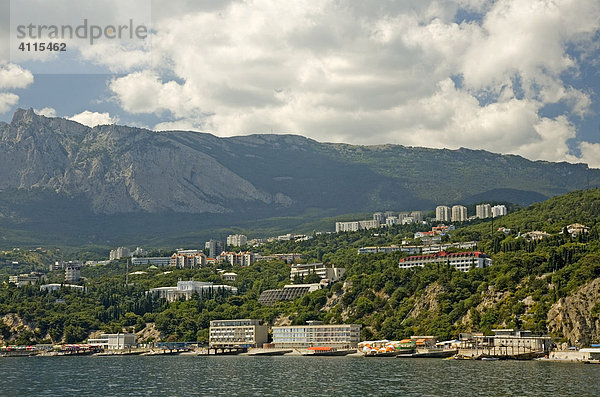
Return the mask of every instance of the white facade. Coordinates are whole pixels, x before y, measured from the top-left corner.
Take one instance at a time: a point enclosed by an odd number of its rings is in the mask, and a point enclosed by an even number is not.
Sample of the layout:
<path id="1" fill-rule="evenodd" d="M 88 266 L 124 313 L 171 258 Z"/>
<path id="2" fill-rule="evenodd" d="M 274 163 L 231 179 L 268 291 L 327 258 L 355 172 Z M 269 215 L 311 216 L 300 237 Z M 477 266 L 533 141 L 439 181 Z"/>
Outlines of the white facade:
<path id="1" fill-rule="evenodd" d="M 476 217 L 480 219 L 484 219 L 487 218 L 492 217 L 492 208 L 490 204 L 480 204 L 476 206 Z"/>
<path id="2" fill-rule="evenodd" d="M 124 257 L 128 257 L 132 256 L 130 250 L 126 247 L 118 247 L 117 249 L 113 250 L 110 251 L 110 260 L 118 260 Z"/>
<path id="3" fill-rule="evenodd" d="M 77 264 L 68 264 L 65 268 L 65 281 L 70 283 L 74 283 L 80 281 L 81 277 L 81 266 Z"/>
<path id="4" fill-rule="evenodd" d="M 198 250 L 179 250 L 171 256 L 170 265 L 174 267 L 181 268 L 192 268 L 205 266 L 207 262 L 206 257 L 204 253 Z"/>
<path id="5" fill-rule="evenodd" d="M 100 338 L 92 339 L 88 339 L 88 344 L 93 345 L 99 346 L 107 350 L 119 350 L 128 349 L 136 347 L 135 334 L 129 333 L 119 333 L 115 334 L 102 334 Z"/>
<path id="6" fill-rule="evenodd" d="M 138 258 L 134 257 L 133 259 L 132 257 L 132 265 L 135 266 L 147 264 L 149 265 L 162 266 L 169 266 L 171 263 L 171 257 L 146 257 Z"/>
<path id="7" fill-rule="evenodd" d="M 330 268 L 326 267 L 323 263 L 312 263 L 310 264 L 295 264 L 291 265 L 290 275 L 290 279 L 293 281 L 297 278 L 305 277 L 311 274 L 315 274 L 322 279 L 326 279 L 333 282 L 337 281 L 345 272 L 345 268 Z"/>
<path id="8" fill-rule="evenodd" d="M 230 246 L 240 247 L 246 245 L 248 240 L 247 241 L 247 236 L 239 234 L 234 234 L 236 235 L 229 235 L 227 238 L 227 245 Z"/>
<path id="9" fill-rule="evenodd" d="M 413 219 L 415 223 L 419 223 L 423 222 L 423 215 L 422 211 L 412 211 L 410 214 L 410 215 Z"/>
<path id="10" fill-rule="evenodd" d="M 473 267 L 484 268 L 492 265 L 493 263 L 489 256 L 479 251 L 464 252 L 448 253 L 443 251 L 438 253 L 427 255 L 412 256 L 400 259 L 399 267 L 403 269 L 409 269 L 415 267 L 422 267 L 428 264 L 435 264 L 448 265 L 453 267 L 460 271 L 467 272 Z"/>
<path id="11" fill-rule="evenodd" d="M 461 222 L 466 221 L 468 217 L 467 212 L 467 208 L 464 206 L 458 205 L 456 205 L 452 207 L 452 214 L 451 221 L 454 222 Z"/>
<path id="12" fill-rule="evenodd" d="M 208 294 L 214 294 L 219 291 L 228 291 L 234 294 L 237 294 L 237 288 L 227 285 L 216 285 L 211 282 L 185 281 L 178 281 L 177 286 L 173 287 L 164 287 L 152 288 L 149 292 L 153 294 L 157 294 L 160 298 L 163 298 L 170 302 L 181 299 L 186 300 L 190 299 L 195 294 L 201 295 Z"/>
<path id="13" fill-rule="evenodd" d="M 252 347 L 262 347 L 268 340 L 268 327 L 260 324 L 260 320 L 254 319 L 236 319 L 234 320 L 214 320 L 210 322 L 209 339 L 209 343 L 211 347 L 231 347 L 235 346 Z"/>
<path id="14" fill-rule="evenodd" d="M 436 209 L 436 220 L 439 221 L 443 222 L 447 222 L 451 221 L 451 211 L 450 207 L 446 206 L 437 206 Z"/>
<path id="15" fill-rule="evenodd" d="M 378 220 L 365 220 L 361 221 L 341 222 L 336 222 L 336 233 L 343 232 L 351 232 L 361 230 L 366 230 L 375 228 L 379 228 L 381 225 Z"/>
<path id="16" fill-rule="evenodd" d="M 498 205 L 493 207 L 492 208 L 492 215 L 493 217 L 497 217 L 502 216 L 507 214 L 507 210 L 505 205 Z"/>
<path id="17" fill-rule="evenodd" d="M 361 325 L 355 324 L 338 324 L 334 325 L 310 325 L 288 326 L 273 327 L 273 342 L 276 348 L 306 348 L 316 346 L 347 348 L 356 347 L 360 340 L 360 333 Z"/>

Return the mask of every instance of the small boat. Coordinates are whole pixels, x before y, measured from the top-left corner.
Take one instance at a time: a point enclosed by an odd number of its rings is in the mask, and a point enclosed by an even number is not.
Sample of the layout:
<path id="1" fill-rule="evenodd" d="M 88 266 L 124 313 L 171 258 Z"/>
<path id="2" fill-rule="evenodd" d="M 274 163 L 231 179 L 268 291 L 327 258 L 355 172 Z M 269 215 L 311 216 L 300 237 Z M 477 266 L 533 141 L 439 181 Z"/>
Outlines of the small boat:
<path id="1" fill-rule="evenodd" d="M 481 357 L 480 360 L 483 361 L 497 361 L 500 359 L 497 357 L 491 357 L 485 356 L 487 357 Z"/>
<path id="2" fill-rule="evenodd" d="M 254 349 L 248 352 L 247 355 L 250 356 L 278 356 L 285 355 L 285 354 L 293 352 L 293 350 L 291 349 L 262 349 L 258 348 L 260 349 Z"/>

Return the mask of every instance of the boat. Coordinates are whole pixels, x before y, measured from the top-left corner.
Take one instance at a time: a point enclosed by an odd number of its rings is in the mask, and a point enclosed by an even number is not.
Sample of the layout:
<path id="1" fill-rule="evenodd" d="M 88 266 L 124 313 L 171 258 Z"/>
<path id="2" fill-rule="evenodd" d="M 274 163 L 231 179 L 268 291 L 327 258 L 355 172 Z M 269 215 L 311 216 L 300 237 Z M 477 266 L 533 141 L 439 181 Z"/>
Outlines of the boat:
<path id="1" fill-rule="evenodd" d="M 396 358 L 448 358 L 456 355 L 458 351 L 457 349 L 444 349 L 430 348 L 428 349 L 418 349 L 415 353 L 409 354 L 397 355 Z"/>
<path id="2" fill-rule="evenodd" d="M 495 357 L 485 356 L 486 357 L 481 357 L 480 360 L 483 361 L 498 361 L 499 359 L 499 357 Z"/>
<path id="3" fill-rule="evenodd" d="M 356 352 L 356 349 L 338 349 L 334 347 L 324 346 L 312 346 L 314 347 L 309 347 L 306 351 L 301 354 L 304 356 L 344 356 Z"/>
<path id="4" fill-rule="evenodd" d="M 293 352 L 293 350 L 291 349 L 262 349 L 258 348 L 260 349 L 254 349 L 248 352 L 246 355 L 251 356 L 278 356 L 285 355 L 285 354 Z"/>

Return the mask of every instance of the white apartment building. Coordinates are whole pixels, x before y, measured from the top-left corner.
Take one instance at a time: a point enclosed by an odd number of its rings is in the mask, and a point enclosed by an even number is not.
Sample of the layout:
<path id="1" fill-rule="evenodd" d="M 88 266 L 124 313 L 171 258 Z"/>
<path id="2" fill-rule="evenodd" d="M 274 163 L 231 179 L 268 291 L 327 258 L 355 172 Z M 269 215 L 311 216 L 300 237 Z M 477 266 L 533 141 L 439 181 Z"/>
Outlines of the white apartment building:
<path id="1" fill-rule="evenodd" d="M 133 257 L 132 260 L 132 265 L 134 266 L 143 265 L 148 264 L 146 265 L 165 266 L 170 266 L 172 257 L 143 257 L 139 258 Z"/>
<path id="2" fill-rule="evenodd" d="M 247 236 L 240 234 L 234 234 L 236 235 L 231 235 L 227 236 L 227 246 L 230 246 L 239 247 L 247 245 Z"/>
<path id="3" fill-rule="evenodd" d="M 268 340 L 268 327 L 260 324 L 260 320 L 256 319 L 236 319 L 234 320 L 214 320 L 210 322 L 209 337 L 209 345 L 212 347 L 231 347 L 235 346 L 250 347 L 262 347 Z"/>
<path id="4" fill-rule="evenodd" d="M 492 217 L 496 217 L 503 216 L 507 214 L 507 210 L 505 205 L 499 205 L 492 207 Z"/>
<path id="5" fill-rule="evenodd" d="M 400 259 L 399 267 L 403 269 L 409 269 L 415 267 L 422 267 L 428 264 L 439 264 L 452 266 L 458 270 L 465 272 L 469 271 L 472 267 L 483 268 L 493 265 L 493 263 L 489 256 L 481 252 L 477 251 L 464 252 L 448 253 L 444 251 L 438 253 L 427 255 L 412 256 Z"/>
<path id="6" fill-rule="evenodd" d="M 81 266 L 78 264 L 68 264 L 65 268 L 65 281 L 69 283 L 75 283 L 80 281 L 81 277 Z"/>
<path id="7" fill-rule="evenodd" d="M 492 206 L 489 204 L 480 204 L 476 206 L 476 217 L 480 219 L 484 219 L 487 218 L 492 217 Z"/>
<path id="8" fill-rule="evenodd" d="M 451 221 L 454 222 L 461 222 L 466 221 L 468 217 L 467 212 L 467 208 L 464 206 L 458 205 L 456 205 L 452 207 Z"/>
<path id="9" fill-rule="evenodd" d="M 446 206 L 437 206 L 436 209 L 436 220 L 439 221 L 443 222 L 447 222 L 451 221 L 451 215 L 452 215 L 450 207 Z"/>
<path id="10" fill-rule="evenodd" d="M 291 326 L 281 326 L 272 328 L 273 334 L 273 342 L 276 348 L 305 348 L 317 346 L 344 348 L 350 348 L 357 347 L 360 340 L 360 335 L 361 325 L 357 324 L 346 324 L 324 325 L 319 322 L 309 321 L 307 325 Z"/>
<path id="11" fill-rule="evenodd" d="M 88 339 L 88 344 L 92 345 L 99 346 L 106 350 L 119 350 L 128 349 L 136 347 L 135 334 L 131 333 L 119 333 L 115 334 L 102 334 L 100 338 L 92 339 Z"/>
<path id="12" fill-rule="evenodd" d="M 375 228 L 379 228 L 381 225 L 379 221 L 375 220 L 364 220 L 362 221 L 340 222 L 336 222 L 336 233 L 343 232 L 351 232 L 361 230 L 366 230 Z"/>
<path id="13" fill-rule="evenodd" d="M 129 248 L 125 247 L 118 247 L 117 249 L 113 250 L 110 251 L 109 257 L 111 261 L 114 260 L 119 260 L 124 257 L 130 257 L 131 255 Z"/>
<path id="14" fill-rule="evenodd" d="M 255 262 L 257 256 L 251 252 L 247 251 L 245 252 L 223 252 L 216 257 L 217 262 L 226 262 L 232 265 L 248 266 Z"/>
<path id="15" fill-rule="evenodd" d="M 416 223 L 420 223 L 423 222 L 423 215 L 422 211 L 413 211 L 410 213 L 410 217 L 414 219 L 412 220 Z"/>
<path id="16" fill-rule="evenodd" d="M 172 255 L 170 261 L 170 265 L 177 268 L 192 268 L 205 266 L 207 262 L 205 254 L 201 251 L 197 250 L 179 250 Z"/>
<path id="17" fill-rule="evenodd" d="M 321 278 L 334 282 L 340 279 L 345 272 L 345 268 L 337 268 L 333 267 L 329 268 L 322 263 L 312 263 L 308 264 L 295 264 L 291 265 L 290 276 L 290 280 L 295 280 L 296 278 L 300 278 L 305 277 L 311 274 L 315 274 Z"/>

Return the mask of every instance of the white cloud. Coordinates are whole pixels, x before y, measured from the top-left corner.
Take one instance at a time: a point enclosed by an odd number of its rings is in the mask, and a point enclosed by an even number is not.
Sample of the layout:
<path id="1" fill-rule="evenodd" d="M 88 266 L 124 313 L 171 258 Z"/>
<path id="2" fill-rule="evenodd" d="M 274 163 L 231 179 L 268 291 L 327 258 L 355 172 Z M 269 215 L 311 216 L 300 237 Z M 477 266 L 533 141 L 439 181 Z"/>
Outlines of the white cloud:
<path id="1" fill-rule="evenodd" d="M 94 127 L 98 125 L 102 125 L 113 124 L 118 122 L 118 117 L 111 117 L 109 113 L 105 113 L 93 112 L 87 110 L 67 118 L 69 119 L 90 127 Z"/>
<path id="2" fill-rule="evenodd" d="M 596 143 L 582 142 L 579 146 L 581 153 L 581 160 L 586 163 L 591 167 L 596 168 L 600 168 L 600 143 Z"/>
<path id="3" fill-rule="evenodd" d="M 0 114 L 6 113 L 8 111 L 15 105 L 18 103 L 19 98 L 16 94 L 10 93 L 6 93 L 0 92 Z"/>
<path id="4" fill-rule="evenodd" d="M 576 137 L 574 118 L 587 116 L 592 100 L 590 93 L 567 84 L 565 77 L 579 74 L 580 59 L 567 51 L 569 45 L 585 47 L 599 30 L 600 3 L 594 0 L 519 1 L 460 0 L 456 2 L 407 2 L 347 3 L 330 0 L 289 2 L 257 0 L 199 8 L 190 2 L 183 2 L 157 19 L 152 50 L 160 68 L 132 73 L 115 79 L 108 85 L 125 111 L 137 114 L 156 114 L 177 120 L 160 123 L 154 129 L 180 128 L 209 131 L 221 136 L 263 132 L 298 133 L 320 140 L 368 144 L 391 143 L 454 148 L 462 146 L 519 154 L 535 159 L 576 161 L 566 143 Z M 482 14 L 481 20 L 453 21 L 459 6 Z M 548 104 L 561 104 L 563 112 L 548 118 L 541 112 Z"/>
<path id="5" fill-rule="evenodd" d="M 25 69 L 24 69 L 17 65 L 13 64 L 7 64 L 3 65 L 0 65 L 0 89 L 9 89 L 24 88 L 30 85 L 34 80 L 32 73 Z"/>
<path id="6" fill-rule="evenodd" d="M 48 107 L 44 107 L 46 108 L 38 109 L 34 109 L 35 113 L 46 117 L 56 117 L 56 111 L 54 108 Z"/>

